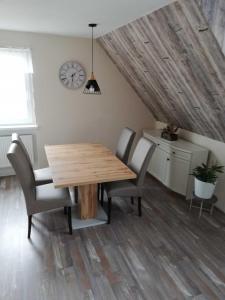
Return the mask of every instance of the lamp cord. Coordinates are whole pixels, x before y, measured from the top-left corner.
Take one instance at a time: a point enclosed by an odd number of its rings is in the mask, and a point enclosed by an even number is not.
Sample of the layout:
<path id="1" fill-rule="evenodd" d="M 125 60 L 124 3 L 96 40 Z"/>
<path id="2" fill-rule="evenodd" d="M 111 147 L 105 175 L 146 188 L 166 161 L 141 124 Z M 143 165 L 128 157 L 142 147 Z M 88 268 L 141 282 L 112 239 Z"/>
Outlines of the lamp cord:
<path id="1" fill-rule="evenodd" d="M 93 72 L 93 26 L 92 28 L 92 74 Z"/>

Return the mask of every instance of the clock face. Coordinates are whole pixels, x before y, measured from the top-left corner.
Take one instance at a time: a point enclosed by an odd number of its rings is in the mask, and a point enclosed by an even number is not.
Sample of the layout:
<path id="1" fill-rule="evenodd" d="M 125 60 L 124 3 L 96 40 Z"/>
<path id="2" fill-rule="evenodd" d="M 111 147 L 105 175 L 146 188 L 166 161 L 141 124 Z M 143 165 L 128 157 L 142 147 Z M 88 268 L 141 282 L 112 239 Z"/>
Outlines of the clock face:
<path id="1" fill-rule="evenodd" d="M 60 80 L 64 86 L 70 89 L 76 89 L 82 86 L 85 81 L 86 77 L 84 69 L 80 64 L 75 61 L 68 61 L 61 66 L 59 72 L 59 76 Z"/>

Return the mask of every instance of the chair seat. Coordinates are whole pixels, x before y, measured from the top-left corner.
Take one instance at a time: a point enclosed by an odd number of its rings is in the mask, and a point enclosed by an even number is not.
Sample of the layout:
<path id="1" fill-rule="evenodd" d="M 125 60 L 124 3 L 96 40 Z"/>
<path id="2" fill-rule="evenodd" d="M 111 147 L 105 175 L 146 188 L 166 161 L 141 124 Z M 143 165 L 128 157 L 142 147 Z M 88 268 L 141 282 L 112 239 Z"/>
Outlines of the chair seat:
<path id="1" fill-rule="evenodd" d="M 66 188 L 60 189 L 56 189 L 53 184 L 48 184 L 44 185 L 38 186 L 36 188 L 36 200 L 32 202 L 32 214 L 33 214 L 44 211 L 63 207 L 67 206 L 72 206 L 72 203 L 70 197 L 69 190 Z"/>
<path id="2" fill-rule="evenodd" d="M 45 184 L 51 183 L 53 182 L 52 177 L 51 171 L 50 168 L 44 168 L 40 169 L 34 170 L 35 181 L 37 186 Z"/>
<path id="3" fill-rule="evenodd" d="M 140 188 L 131 181 L 127 180 L 123 180 L 125 181 L 119 181 L 107 183 L 104 184 L 104 188 L 109 198 L 110 197 L 141 197 L 142 195 L 142 190 L 140 186 Z"/>

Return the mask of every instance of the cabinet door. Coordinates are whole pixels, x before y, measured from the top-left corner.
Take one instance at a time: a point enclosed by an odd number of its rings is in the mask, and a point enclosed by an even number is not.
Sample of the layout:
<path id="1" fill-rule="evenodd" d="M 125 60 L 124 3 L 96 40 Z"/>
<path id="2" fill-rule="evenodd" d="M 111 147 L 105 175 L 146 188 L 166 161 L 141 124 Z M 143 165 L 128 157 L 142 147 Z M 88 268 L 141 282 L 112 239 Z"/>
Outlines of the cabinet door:
<path id="1" fill-rule="evenodd" d="M 172 190 L 180 194 L 185 195 L 186 195 L 187 185 L 189 176 L 190 162 L 181 158 L 177 157 L 173 155 L 170 155 L 170 159 L 167 164 L 166 181 L 166 186 L 167 186 Z"/>
<path id="2" fill-rule="evenodd" d="M 150 174 L 151 174 L 155 177 L 160 181 L 164 183 L 165 179 L 166 160 L 168 156 L 168 154 L 164 151 L 158 147 L 157 147 L 151 159 L 148 170 Z"/>

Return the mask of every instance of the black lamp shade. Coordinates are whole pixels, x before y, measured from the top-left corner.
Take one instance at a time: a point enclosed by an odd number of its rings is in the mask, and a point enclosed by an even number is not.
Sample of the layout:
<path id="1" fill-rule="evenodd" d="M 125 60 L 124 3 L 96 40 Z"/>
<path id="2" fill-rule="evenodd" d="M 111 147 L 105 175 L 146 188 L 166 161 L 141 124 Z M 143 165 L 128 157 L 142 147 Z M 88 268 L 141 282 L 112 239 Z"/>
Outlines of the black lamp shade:
<path id="1" fill-rule="evenodd" d="M 90 79 L 88 81 L 85 86 L 84 91 L 83 93 L 86 94 L 100 95 L 101 93 L 101 91 L 97 82 L 92 72 L 92 75 Z"/>

